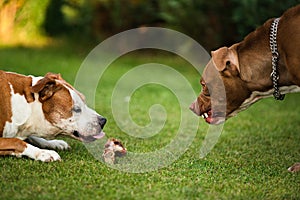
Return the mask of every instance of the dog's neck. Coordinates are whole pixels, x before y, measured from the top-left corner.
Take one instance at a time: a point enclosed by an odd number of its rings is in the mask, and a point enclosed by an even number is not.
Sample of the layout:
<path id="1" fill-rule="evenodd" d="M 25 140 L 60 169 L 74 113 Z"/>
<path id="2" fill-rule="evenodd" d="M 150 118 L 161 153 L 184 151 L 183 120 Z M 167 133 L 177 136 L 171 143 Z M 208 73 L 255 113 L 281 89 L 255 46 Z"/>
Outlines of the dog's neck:
<path id="1" fill-rule="evenodd" d="M 241 79 L 247 83 L 249 89 L 253 91 L 261 91 L 263 92 L 272 89 L 273 85 L 270 75 L 272 71 L 272 56 L 269 43 L 269 38 L 270 28 L 272 21 L 272 19 L 266 22 L 261 26 L 254 31 L 247 35 L 244 40 L 232 47 L 236 49 L 239 60 Z M 279 80 L 279 86 L 287 86 L 292 85 L 283 59 L 279 57 L 279 67 L 278 65 L 280 79 Z"/>

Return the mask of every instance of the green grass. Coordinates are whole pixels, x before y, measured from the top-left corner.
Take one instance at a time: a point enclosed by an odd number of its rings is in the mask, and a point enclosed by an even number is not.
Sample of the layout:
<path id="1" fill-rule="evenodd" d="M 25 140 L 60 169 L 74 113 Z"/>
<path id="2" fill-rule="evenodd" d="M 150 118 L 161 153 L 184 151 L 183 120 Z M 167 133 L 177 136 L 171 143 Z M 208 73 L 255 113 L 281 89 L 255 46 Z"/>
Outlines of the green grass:
<path id="1" fill-rule="evenodd" d="M 299 94 L 289 94 L 283 102 L 278 102 L 270 98 L 261 101 L 227 122 L 216 146 L 204 159 L 199 159 L 199 151 L 208 126 L 201 120 L 199 129 L 196 136 L 191 145 L 183 155 L 168 167 L 145 173 L 128 173 L 113 169 L 96 160 L 81 142 L 66 138 L 72 149 L 67 151 L 58 151 L 62 158 L 63 162 L 45 163 L 11 157 L 4 157 L 0 159 L 0 199 L 300 199 L 300 174 L 294 174 L 287 172 L 287 167 L 300 160 L 300 117 Z M 126 72 L 134 66 L 151 62 L 159 62 L 173 67 L 188 78 L 197 93 L 201 90 L 198 85 L 199 76 L 193 68 L 184 60 L 166 54 L 162 55 L 157 54 L 137 55 L 129 54 L 114 62 L 107 71 L 97 91 L 96 102 L 96 110 L 109 119 L 105 129 L 108 136 L 120 138 L 125 144 L 128 150 L 134 152 L 149 152 L 161 148 L 170 142 L 177 131 L 180 114 L 178 103 L 171 92 L 162 87 L 149 85 L 140 89 L 134 94 L 130 105 L 132 117 L 137 124 L 144 125 L 149 124 L 148 110 L 151 105 L 158 103 L 163 104 L 168 113 L 168 120 L 162 132 L 148 139 L 142 139 L 129 136 L 118 128 L 112 114 L 110 101 L 111 93 L 117 80 Z M 66 80 L 73 84 L 78 68 L 89 50 L 74 48 L 55 47 L 42 49 L 30 49 L 22 48 L 0 49 L 0 63 L 1 69 L 25 74 L 42 75 L 49 71 L 60 73 Z"/>

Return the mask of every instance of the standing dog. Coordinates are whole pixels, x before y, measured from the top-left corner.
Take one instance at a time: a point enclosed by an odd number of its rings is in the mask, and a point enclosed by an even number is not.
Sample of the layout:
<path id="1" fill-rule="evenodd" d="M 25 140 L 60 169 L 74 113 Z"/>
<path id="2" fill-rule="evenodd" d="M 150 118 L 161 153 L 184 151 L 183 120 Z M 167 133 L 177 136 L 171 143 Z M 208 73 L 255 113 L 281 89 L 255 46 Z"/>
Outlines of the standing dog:
<path id="1" fill-rule="evenodd" d="M 203 117 L 209 124 L 218 124 L 235 115 L 239 112 L 247 108 L 258 100 L 274 95 L 278 99 L 282 99 L 284 93 L 299 92 L 300 90 L 300 5 L 299 5 L 288 10 L 279 18 L 275 20 L 271 19 L 267 21 L 261 26 L 247 36 L 239 43 L 235 44 L 228 48 L 224 47 L 212 52 L 212 59 L 205 68 L 201 82 L 202 86 L 202 90 L 196 101 L 191 104 L 190 109 L 198 115 Z M 218 92 L 215 79 L 220 79 L 225 89 L 226 98 L 218 97 Z M 300 162 L 289 169 L 291 171 L 295 171 L 300 170 Z M 221 105 L 225 105 L 225 111 L 218 110 Z M 217 98 L 210 98 L 213 96 Z"/>
<path id="2" fill-rule="evenodd" d="M 45 140 L 52 139 L 58 135 L 66 135 L 82 141 L 92 141 L 100 138 L 104 136 L 103 128 L 107 120 L 86 106 L 83 95 L 77 91 L 57 74 L 48 73 L 43 77 L 26 76 L 14 73 L 0 71 L 0 155 L 13 155 L 19 157 L 24 156 L 45 162 L 55 161 L 60 160 L 60 156 L 55 151 L 46 149 L 66 149 L 69 147 L 67 143 L 61 140 Z"/>

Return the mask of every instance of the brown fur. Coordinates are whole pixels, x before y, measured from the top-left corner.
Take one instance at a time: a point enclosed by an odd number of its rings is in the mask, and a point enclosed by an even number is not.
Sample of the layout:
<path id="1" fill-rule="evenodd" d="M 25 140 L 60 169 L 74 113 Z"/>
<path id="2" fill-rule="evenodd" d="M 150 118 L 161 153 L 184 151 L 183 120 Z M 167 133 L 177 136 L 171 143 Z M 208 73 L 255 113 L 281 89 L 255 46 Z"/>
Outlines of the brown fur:
<path id="1" fill-rule="evenodd" d="M 17 138 L 0 138 L 0 155 L 7 155 L 18 154 L 22 153 L 25 149 L 27 145 L 26 145 L 27 143 Z"/>
<path id="2" fill-rule="evenodd" d="M 238 112 L 245 109 L 258 100 L 268 96 L 251 96 L 251 95 L 265 92 L 273 90 L 273 84 L 270 75 L 272 71 L 272 54 L 270 49 L 269 40 L 270 28 L 271 24 L 274 19 L 269 19 L 261 26 L 244 38 L 244 40 L 228 48 L 224 47 L 212 52 L 212 58 L 205 68 L 201 82 L 203 88 L 196 101 L 192 103 L 190 109 L 194 111 L 198 116 L 202 115 L 208 123 L 214 124 L 224 121 L 224 115 L 220 117 L 217 113 L 222 113 L 222 110 L 218 110 L 219 105 L 226 103 L 226 119 L 234 115 Z M 300 18 L 300 4 L 288 10 L 281 16 L 278 27 L 277 38 L 277 42 L 279 54 L 279 61 L 278 66 L 280 79 L 279 80 L 279 86 L 300 86 Z M 226 101 L 218 100 L 223 98 L 216 93 L 224 90 L 215 90 L 218 84 L 224 84 L 226 96 Z M 290 169 L 290 171 L 300 171 L 299 163 Z M 218 83 L 216 83 L 218 79 L 222 80 Z M 216 108 L 211 108 L 213 104 Z M 249 100 L 247 104 L 244 101 Z"/>
<path id="3" fill-rule="evenodd" d="M 0 137 L 2 137 L 3 132 L 6 121 L 11 122 L 12 113 L 11 106 L 10 97 L 11 99 L 10 88 L 5 75 L 5 72 L 1 71 L 0 72 L 0 103 L 1 107 L 0 112 Z"/>
<path id="4" fill-rule="evenodd" d="M 8 73 L 0 70 L 0 103 L 1 107 L 0 112 L 0 136 L 1 138 L 3 133 L 4 127 L 6 122 L 11 122 L 12 113 L 11 102 L 11 89 L 9 84 L 11 84 L 14 91 L 14 92 L 24 96 L 26 99 L 28 103 L 33 102 L 34 100 L 33 95 L 30 91 L 30 89 L 32 82 L 32 78 L 30 77 L 25 76 L 13 73 Z"/>
<path id="5" fill-rule="evenodd" d="M 68 106 L 72 107 L 73 106 L 73 102 L 71 97 L 67 88 L 66 88 L 61 84 L 66 84 L 66 82 L 62 79 L 60 75 L 49 73 L 47 73 L 44 78 L 39 81 L 31 88 L 31 92 L 35 93 L 39 93 L 39 101 L 43 103 L 42 107 L 46 118 L 49 122 L 54 123 L 59 119 L 66 119 L 72 116 L 71 109 L 71 107 L 69 113 L 64 112 L 66 106 Z M 55 112 L 52 112 L 54 108 L 55 108 Z M 69 86 L 69 84 L 66 85 Z M 55 81 L 58 80 L 60 81 Z"/>
<path id="6" fill-rule="evenodd" d="M 28 103 L 30 103 L 34 101 L 34 99 L 33 95 L 30 90 L 32 83 L 32 78 L 27 76 L 22 75 L 13 73 L 5 73 L 7 81 L 11 83 L 13 87 L 15 93 L 25 96 L 26 99 Z"/>

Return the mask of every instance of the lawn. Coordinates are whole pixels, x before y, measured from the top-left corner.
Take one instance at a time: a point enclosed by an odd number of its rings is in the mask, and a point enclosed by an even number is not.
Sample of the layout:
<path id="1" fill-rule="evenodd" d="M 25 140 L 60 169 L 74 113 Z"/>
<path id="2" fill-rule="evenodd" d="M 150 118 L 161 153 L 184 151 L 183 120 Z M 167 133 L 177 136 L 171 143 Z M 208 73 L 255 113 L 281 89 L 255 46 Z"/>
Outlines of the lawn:
<path id="1" fill-rule="evenodd" d="M 69 151 L 58 151 L 62 158 L 62 162 L 44 163 L 12 157 L 4 157 L 0 159 L 1 172 L 0 177 L 0 199 L 173 199 L 300 199 L 300 173 L 293 174 L 288 172 L 287 168 L 295 162 L 300 161 L 300 108 L 299 104 L 300 94 L 289 94 L 283 102 L 277 102 L 271 98 L 263 100 L 226 122 L 222 133 L 216 145 L 204 159 L 199 158 L 200 148 L 207 131 L 208 127 L 202 120 L 195 118 L 199 125 L 197 133 L 186 150 L 181 156 L 169 165 L 159 169 L 142 173 L 133 173 L 112 168 L 102 163 L 93 156 L 83 143 L 63 137 L 72 147 Z M 95 99 L 96 110 L 108 119 L 105 131 L 108 137 L 115 137 L 121 139 L 129 151 L 139 153 L 154 152 L 168 145 L 176 135 L 180 122 L 180 107 L 173 93 L 164 87 L 150 84 L 140 88 L 133 94 L 130 100 L 130 111 L 132 119 L 140 126 L 145 126 L 151 122 L 148 113 L 151 105 L 160 104 L 164 107 L 168 116 L 164 127 L 159 133 L 147 138 L 139 138 L 128 134 L 119 128 L 114 118 L 111 103 L 111 98 L 114 86 L 123 74 L 137 66 L 143 64 L 157 62 L 170 66 L 186 77 L 197 94 L 200 90 L 198 82 L 200 78 L 195 69 L 184 60 L 173 55 L 147 52 L 148 53 L 128 54 L 118 59 L 110 66 L 99 83 Z M 49 71 L 59 73 L 70 83 L 74 83 L 77 72 L 80 66 L 90 49 L 74 47 L 70 48 L 59 46 L 55 47 L 31 49 L 25 48 L 0 48 L 0 63 L 1 69 L 25 74 L 42 75 Z M 126 164 L 124 157 L 116 164 L 115 168 Z"/>

